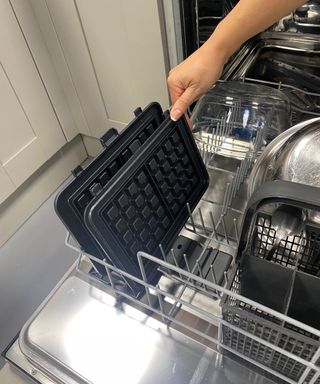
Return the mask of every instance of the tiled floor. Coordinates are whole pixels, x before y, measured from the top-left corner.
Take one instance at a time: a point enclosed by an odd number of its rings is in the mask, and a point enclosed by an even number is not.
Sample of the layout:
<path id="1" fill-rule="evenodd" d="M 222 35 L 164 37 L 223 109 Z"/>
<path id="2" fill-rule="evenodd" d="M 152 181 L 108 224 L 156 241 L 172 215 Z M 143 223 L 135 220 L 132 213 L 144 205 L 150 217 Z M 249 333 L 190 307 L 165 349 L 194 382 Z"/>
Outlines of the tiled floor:
<path id="1" fill-rule="evenodd" d="M 38 210 L 16 233 L 0 250 L 0 353 L 2 352 L 18 332 L 26 321 L 57 283 L 76 259 L 77 254 L 65 246 L 64 241 L 66 233 L 65 228 L 56 215 L 53 206 L 55 196 L 51 196 Z M 0 357 L 0 370 L 5 360 Z"/>

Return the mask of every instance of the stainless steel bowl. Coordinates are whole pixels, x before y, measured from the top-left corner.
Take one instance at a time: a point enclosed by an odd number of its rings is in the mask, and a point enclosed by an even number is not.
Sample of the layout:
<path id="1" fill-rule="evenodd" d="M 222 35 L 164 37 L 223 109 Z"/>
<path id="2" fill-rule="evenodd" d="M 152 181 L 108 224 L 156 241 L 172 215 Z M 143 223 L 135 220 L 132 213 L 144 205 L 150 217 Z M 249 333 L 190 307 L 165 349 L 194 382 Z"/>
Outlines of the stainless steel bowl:
<path id="1" fill-rule="evenodd" d="M 302 122 L 282 133 L 267 146 L 255 164 L 249 178 L 249 193 L 250 195 L 260 186 L 268 181 L 280 179 L 313 186 L 320 187 L 320 118 L 316 118 Z"/>

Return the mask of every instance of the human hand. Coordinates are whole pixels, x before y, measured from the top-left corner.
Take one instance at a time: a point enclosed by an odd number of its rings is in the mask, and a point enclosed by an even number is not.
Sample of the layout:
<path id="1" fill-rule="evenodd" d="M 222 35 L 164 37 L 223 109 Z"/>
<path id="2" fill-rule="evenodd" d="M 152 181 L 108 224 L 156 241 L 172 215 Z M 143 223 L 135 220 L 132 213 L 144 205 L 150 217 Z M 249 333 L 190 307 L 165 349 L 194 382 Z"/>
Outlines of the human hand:
<path id="1" fill-rule="evenodd" d="M 170 115 L 172 120 L 177 121 L 187 110 L 187 108 L 203 94 L 213 87 L 216 82 L 220 77 L 222 73 L 226 58 L 222 50 L 216 49 L 212 43 L 207 42 L 185 60 L 170 71 L 167 81 L 172 102 L 172 106 Z"/>

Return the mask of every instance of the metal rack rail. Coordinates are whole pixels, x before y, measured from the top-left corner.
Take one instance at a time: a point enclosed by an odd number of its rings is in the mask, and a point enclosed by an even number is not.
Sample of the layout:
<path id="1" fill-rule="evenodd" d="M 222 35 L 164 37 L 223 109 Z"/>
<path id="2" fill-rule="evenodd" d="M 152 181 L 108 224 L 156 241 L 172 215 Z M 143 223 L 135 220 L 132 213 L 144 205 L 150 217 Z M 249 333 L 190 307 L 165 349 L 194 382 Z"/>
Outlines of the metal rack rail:
<path id="1" fill-rule="evenodd" d="M 71 244 L 69 233 L 65 243 L 79 253 L 77 270 L 89 280 L 102 285 L 118 298 L 119 307 L 122 300 L 133 304 L 142 311 L 154 316 L 168 325 L 185 333 L 209 347 L 233 353 L 246 363 L 250 363 L 270 374 L 274 381 L 282 380 L 291 384 L 320 384 L 320 331 L 243 296 L 237 290 L 237 276 L 233 262 L 229 270 L 225 271 L 225 278 L 222 286 L 216 284 L 216 276 L 211 265 L 209 272 L 212 282 L 204 278 L 201 265 L 202 259 L 208 249 L 212 248 L 221 250 L 235 256 L 239 239 L 240 228 L 246 199 L 246 180 L 250 170 L 262 147 L 262 137 L 256 135 L 254 150 L 247 153 L 238 163 L 235 169 L 228 170 L 218 166 L 215 161 L 216 151 L 219 141 L 228 127 L 221 124 L 217 133 L 199 146 L 202 157 L 208 169 L 211 181 L 218 179 L 223 181 L 218 189 L 214 182 L 192 213 L 189 204 L 185 205 L 189 213 L 189 218 L 182 232 L 184 236 L 196 239 L 203 247 L 194 265 L 189 265 L 189 254 L 183 254 L 184 268 L 180 266 L 174 250 L 170 251 L 170 261 L 159 243 L 161 258 L 157 258 L 142 251 L 137 253 L 137 259 L 140 269 L 141 277 L 134 276 L 112 265 L 106 260 L 101 260 L 81 252 L 77 246 Z M 150 282 L 144 264 L 154 264 L 161 273 L 161 277 L 157 283 Z M 249 308 L 263 317 L 256 316 L 254 324 L 248 322 L 243 325 L 240 311 Z M 292 86 L 253 79 L 244 78 L 243 81 L 257 82 L 301 92 L 303 91 Z M 280 343 L 288 328 L 303 334 L 298 341 L 287 338 L 285 342 Z M 124 282 L 131 282 L 139 286 L 144 293 L 143 297 L 137 297 Z M 93 268 L 89 272 L 81 267 L 83 259 L 91 260 Z M 224 338 L 230 335 L 236 335 L 236 346 L 226 344 Z M 273 326 L 270 332 L 262 323 L 264 318 L 272 319 Z M 106 269 L 106 275 L 102 276 L 94 267 L 98 263 Z M 272 358 L 276 361 L 275 365 L 265 364 L 263 359 Z M 225 308 L 224 303 L 235 304 L 230 313 Z M 261 356 L 258 360 L 251 357 L 253 351 Z M 309 95 L 320 98 L 320 94 L 304 92 Z M 240 191 L 243 195 L 243 203 L 239 202 Z M 303 345 L 307 346 L 308 354 L 304 353 Z M 276 338 L 272 332 L 273 328 L 278 332 Z M 251 348 L 249 352 L 245 349 L 245 345 Z M 190 323 L 190 313 L 194 321 Z M 280 363 L 282 368 L 278 369 Z"/>
<path id="2" fill-rule="evenodd" d="M 320 357 L 320 345 L 309 360 L 302 358 L 294 351 L 290 351 L 273 343 L 225 320 L 224 316 L 218 311 L 214 311 L 210 305 L 204 306 L 205 298 L 207 302 L 215 302 L 221 298 L 233 300 L 239 300 L 247 305 L 271 316 L 280 323 L 287 324 L 307 332 L 315 338 L 320 338 L 320 331 L 299 322 L 271 309 L 257 303 L 225 288 L 204 279 L 190 272 L 143 252 L 138 252 L 137 256 L 142 278 L 138 278 L 90 255 L 80 254 L 78 266 L 78 272 L 90 279 L 102 283 L 96 276 L 81 270 L 81 262 L 83 257 L 87 257 L 97 263 L 101 263 L 105 267 L 110 280 L 110 285 L 108 289 L 112 291 L 114 295 L 129 302 L 160 319 L 169 326 L 188 333 L 192 337 L 200 341 L 206 345 L 231 352 L 246 361 L 266 371 L 273 376 L 292 384 L 297 383 L 306 383 L 313 384 L 319 382 L 320 368 L 317 364 Z M 222 329 L 229 330 L 260 344 L 278 354 L 294 361 L 304 367 L 298 380 L 294 380 L 252 359 L 247 355 L 224 344 L 222 338 Z M 179 294 L 173 294 L 161 286 L 161 281 L 157 284 L 151 284 L 148 280 L 145 267 L 146 262 L 156 264 L 160 270 L 165 270 L 167 274 L 179 284 Z M 144 289 L 146 300 L 138 299 L 118 286 L 117 281 L 113 278 L 115 274 L 140 285 Z M 203 320 L 200 328 L 197 323 L 190 325 L 189 318 L 183 315 L 186 312 L 192 313 L 197 318 Z M 217 324 L 219 328 L 218 336 L 214 335 Z M 192 295 L 188 295 L 186 291 L 193 291 Z"/>
<path id="3" fill-rule="evenodd" d="M 225 192 L 219 201 L 212 201 L 209 190 L 193 213 L 189 210 L 190 216 L 183 231 L 186 236 L 196 236 L 199 241 L 204 244 L 203 250 L 193 268 L 188 263 L 188 255 L 184 254 L 185 268 L 180 268 L 174 252 L 172 248 L 170 261 L 162 250 L 162 258 L 157 258 L 142 251 L 137 254 L 141 277 L 139 278 L 117 268 L 108 262 L 80 252 L 77 269 L 79 273 L 97 284 L 101 284 L 118 298 L 120 308 L 123 300 L 134 305 L 142 311 L 154 316 L 166 324 L 183 332 L 211 348 L 232 353 L 242 359 L 245 364 L 250 363 L 270 374 L 274 381 L 279 379 L 292 384 L 320 383 L 320 344 L 312 349 L 308 356 L 302 354 L 297 344 L 289 348 L 290 343 L 280 344 L 272 337 L 245 327 L 238 321 L 230 321 L 228 312 L 224 312 L 222 303 L 230 303 L 241 302 L 242 307 L 254 308 L 256 312 L 272 318 L 275 324 L 283 324 L 278 328 L 284 332 L 289 325 L 291 329 L 298 329 L 309 336 L 305 340 L 320 340 L 320 331 L 242 296 L 234 288 L 234 283 L 230 284 L 233 277 L 234 264 L 229 272 L 225 272 L 225 284 L 221 286 L 215 283 L 214 270 L 210 269 L 212 281 L 203 278 L 201 271 L 201 259 L 209 247 L 223 249 L 234 255 L 238 241 L 239 225 L 243 212 L 231 206 L 229 201 L 233 190 L 230 182 L 226 183 Z M 250 357 L 246 350 L 239 348 L 239 342 L 244 339 L 253 347 L 257 344 L 263 349 L 265 356 L 277 356 L 277 361 L 286 360 L 289 368 L 283 372 L 291 372 L 294 365 L 299 367 L 299 374 L 293 377 Z M 106 279 L 93 269 L 89 272 L 82 269 L 82 259 L 88 259 L 103 266 L 106 271 Z M 157 283 L 150 282 L 145 266 L 147 262 L 155 265 L 163 274 Z M 145 294 L 139 298 L 123 284 L 119 283 L 121 279 L 138 285 Z M 237 348 L 223 342 L 227 334 L 237 335 Z M 70 243 L 70 234 L 65 241 L 67 245 L 78 251 L 78 248 Z M 256 328 L 260 321 L 257 316 Z M 189 322 L 192 315 L 193 322 Z"/>

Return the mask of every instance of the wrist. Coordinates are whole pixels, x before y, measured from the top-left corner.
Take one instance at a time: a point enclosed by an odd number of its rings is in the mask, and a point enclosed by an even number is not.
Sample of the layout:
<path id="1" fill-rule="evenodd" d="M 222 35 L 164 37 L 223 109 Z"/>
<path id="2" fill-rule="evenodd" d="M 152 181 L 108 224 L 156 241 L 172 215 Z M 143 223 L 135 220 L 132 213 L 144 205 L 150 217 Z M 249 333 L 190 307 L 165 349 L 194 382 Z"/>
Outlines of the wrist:
<path id="1" fill-rule="evenodd" d="M 221 60 L 225 64 L 234 53 L 240 48 L 241 44 L 241 33 L 238 29 L 241 22 L 241 15 L 237 15 L 233 17 L 232 22 L 229 20 L 228 16 L 219 23 L 212 34 L 209 38 L 204 45 L 207 45 L 207 49 L 209 49 L 214 52 L 215 57 Z M 235 33 L 236 29 L 239 32 Z"/>
<path id="2" fill-rule="evenodd" d="M 234 53 L 232 50 L 220 36 L 220 34 L 216 34 L 215 31 L 209 38 L 202 46 L 201 49 L 202 49 L 207 52 L 205 53 L 207 54 L 209 53 L 208 57 L 213 57 L 215 61 L 221 62 L 219 63 L 224 66 L 227 62 L 232 54 Z"/>

